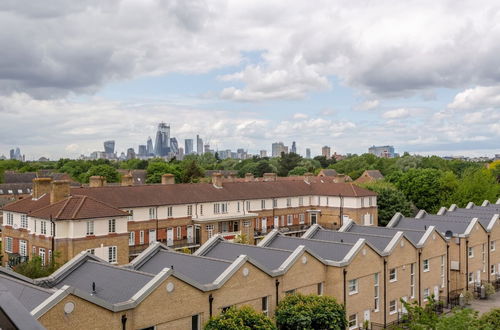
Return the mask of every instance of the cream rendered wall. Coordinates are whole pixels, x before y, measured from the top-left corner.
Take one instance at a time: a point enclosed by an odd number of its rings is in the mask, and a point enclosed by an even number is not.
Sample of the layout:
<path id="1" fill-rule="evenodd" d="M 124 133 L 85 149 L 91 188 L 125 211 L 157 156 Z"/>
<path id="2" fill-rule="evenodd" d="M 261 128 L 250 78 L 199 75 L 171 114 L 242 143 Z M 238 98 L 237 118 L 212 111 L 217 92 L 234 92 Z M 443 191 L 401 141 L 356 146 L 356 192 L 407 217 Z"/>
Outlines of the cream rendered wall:
<path id="1" fill-rule="evenodd" d="M 118 234 L 123 233 L 128 233 L 127 225 L 127 221 L 125 217 L 117 218 L 105 218 L 97 219 L 81 220 L 77 221 L 73 220 L 69 221 L 65 221 L 68 225 L 67 236 L 62 238 L 81 238 L 86 237 L 87 221 L 94 221 L 94 236 L 100 236 L 109 235 L 108 222 L 111 219 L 115 219 L 116 231 L 114 231 Z"/>

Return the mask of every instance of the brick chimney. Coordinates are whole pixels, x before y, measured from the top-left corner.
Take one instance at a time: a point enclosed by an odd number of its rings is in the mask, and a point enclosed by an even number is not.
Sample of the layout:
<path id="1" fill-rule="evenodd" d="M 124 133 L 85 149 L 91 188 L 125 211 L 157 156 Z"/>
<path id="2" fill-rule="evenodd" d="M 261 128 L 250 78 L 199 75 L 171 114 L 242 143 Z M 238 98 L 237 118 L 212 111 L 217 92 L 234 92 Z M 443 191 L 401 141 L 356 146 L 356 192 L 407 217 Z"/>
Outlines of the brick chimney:
<path id="1" fill-rule="evenodd" d="M 231 182 L 235 182 L 237 177 L 236 174 L 232 173 L 231 172 L 228 176 L 228 180 L 226 181 Z"/>
<path id="2" fill-rule="evenodd" d="M 221 173 L 213 173 L 212 176 L 212 181 L 213 185 L 217 188 L 222 188 L 222 185 L 223 177 Z"/>
<path id="3" fill-rule="evenodd" d="M 163 174 L 161 179 L 161 183 L 164 185 L 173 184 L 175 184 L 175 176 L 173 174 L 167 173 L 168 174 Z"/>
<path id="4" fill-rule="evenodd" d="M 52 178 L 37 178 L 33 179 L 33 186 L 32 195 L 34 199 L 38 199 L 39 198 L 45 194 L 50 194 L 51 190 L 51 186 Z"/>
<path id="5" fill-rule="evenodd" d="M 309 172 L 308 172 L 304 174 L 304 181 L 307 183 L 311 183 L 314 176 L 314 174 Z"/>
<path id="6" fill-rule="evenodd" d="M 251 173 L 246 173 L 245 176 L 245 182 L 250 182 L 254 181 L 254 175 Z"/>
<path id="7" fill-rule="evenodd" d="M 68 180 L 56 180 L 51 183 L 50 199 L 50 203 L 52 204 L 60 201 L 70 196 L 70 184 Z"/>
<path id="8" fill-rule="evenodd" d="M 91 176 L 89 179 L 89 187 L 101 187 L 105 185 L 106 185 L 106 178 L 102 176 Z"/>
<path id="9" fill-rule="evenodd" d="M 134 184 L 133 175 L 129 173 L 129 174 L 122 175 L 121 180 L 121 185 L 124 186 L 132 186 Z"/>
<path id="10" fill-rule="evenodd" d="M 277 176 L 276 173 L 264 173 L 263 175 L 264 181 L 275 181 L 277 180 Z"/>

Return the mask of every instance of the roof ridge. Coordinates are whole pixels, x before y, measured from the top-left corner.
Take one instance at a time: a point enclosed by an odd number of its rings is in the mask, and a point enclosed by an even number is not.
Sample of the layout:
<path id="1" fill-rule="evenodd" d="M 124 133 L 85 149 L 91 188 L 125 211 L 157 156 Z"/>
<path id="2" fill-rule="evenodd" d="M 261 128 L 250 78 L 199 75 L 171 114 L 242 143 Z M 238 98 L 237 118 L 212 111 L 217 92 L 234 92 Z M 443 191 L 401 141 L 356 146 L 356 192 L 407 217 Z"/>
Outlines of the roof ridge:
<path id="1" fill-rule="evenodd" d="M 221 241 L 222 243 L 233 244 L 238 244 L 239 246 L 243 246 L 252 248 L 263 249 L 268 249 L 273 250 L 290 253 L 290 250 L 266 246 L 261 246 L 245 244 L 231 242 L 225 241 Z"/>
<path id="2" fill-rule="evenodd" d="M 85 199 L 89 199 L 106 206 L 114 209 L 117 210 L 121 211 L 125 215 L 129 215 L 128 213 L 123 211 L 117 207 L 116 207 L 105 202 L 97 199 L 91 196 L 87 195 L 81 195 L 75 194 L 74 197 L 84 197 Z"/>
<path id="3" fill-rule="evenodd" d="M 226 263 L 232 263 L 227 260 L 217 258 L 213 257 L 210 257 L 202 255 L 195 255 L 186 253 L 178 252 L 179 251 L 165 250 L 163 249 L 158 251 L 159 252 L 168 253 L 172 253 L 176 254 L 190 257 L 195 258 L 199 258 L 206 259 L 214 261 L 218 261 Z"/>
<path id="4" fill-rule="evenodd" d="M 395 232 L 393 236 L 376 234 L 372 233 L 364 233 L 352 232 L 348 231 L 344 232 L 334 231 L 335 230 L 322 229 L 325 231 L 337 233 L 342 234 L 360 235 L 364 235 L 376 237 L 391 238 L 393 238 L 397 231 L 395 230 L 394 230 Z"/>
<path id="5" fill-rule="evenodd" d="M 344 245 L 353 246 L 356 244 L 354 243 L 338 242 L 322 240 L 309 238 L 286 236 L 282 235 L 278 237 L 282 237 L 288 239 L 295 239 L 311 241 L 327 243 L 332 244 L 339 244 Z"/>
<path id="6" fill-rule="evenodd" d="M 109 264 L 108 262 L 104 261 L 105 262 L 94 260 L 85 260 L 85 262 L 81 264 L 83 264 L 86 262 L 88 262 L 111 268 L 122 270 L 138 274 L 145 275 L 149 277 L 154 277 L 155 275 L 145 272 L 129 268 L 126 267 Z"/>
<path id="7" fill-rule="evenodd" d="M 80 210 L 85 202 L 86 198 L 86 196 L 80 196 L 82 197 L 80 202 L 75 209 L 71 217 L 72 219 L 76 219 L 75 218 L 77 214 Z M 75 197 L 71 196 L 73 197 L 71 198 L 76 198 L 76 195 Z"/>
<path id="8" fill-rule="evenodd" d="M 50 288 L 46 288 L 36 285 L 37 284 L 27 282 L 9 275 L 4 273 L 0 273 L 0 277 L 16 282 L 30 287 L 49 294 L 52 294 L 57 291 L 55 290 Z"/>

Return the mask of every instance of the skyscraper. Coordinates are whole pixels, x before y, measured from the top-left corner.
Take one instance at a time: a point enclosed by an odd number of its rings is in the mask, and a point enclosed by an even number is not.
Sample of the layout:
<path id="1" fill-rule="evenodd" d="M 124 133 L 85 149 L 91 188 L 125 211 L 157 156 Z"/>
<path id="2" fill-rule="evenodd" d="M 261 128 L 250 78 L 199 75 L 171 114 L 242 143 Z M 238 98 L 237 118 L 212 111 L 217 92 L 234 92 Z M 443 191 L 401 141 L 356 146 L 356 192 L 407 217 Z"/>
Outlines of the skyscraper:
<path id="1" fill-rule="evenodd" d="M 393 146 L 386 145 L 388 146 L 373 146 L 368 149 L 369 153 L 372 154 L 376 155 L 377 157 L 388 158 L 394 158 L 395 156 L 395 150 Z"/>
<path id="2" fill-rule="evenodd" d="M 272 157 L 280 157 L 282 152 L 287 153 L 288 149 L 284 144 L 283 142 L 276 142 L 272 144 Z"/>
<path id="3" fill-rule="evenodd" d="M 189 155 L 193 153 L 193 139 L 185 139 L 185 151 L 184 149 L 185 155 Z"/>
<path id="4" fill-rule="evenodd" d="M 141 157 L 146 157 L 147 155 L 147 149 L 146 145 L 139 145 L 138 148 L 138 156 Z"/>
<path id="5" fill-rule="evenodd" d="M 111 155 L 114 154 L 115 146 L 115 142 L 114 140 L 110 140 L 108 141 L 104 141 L 104 151 L 107 155 Z"/>
<path id="6" fill-rule="evenodd" d="M 260 157 L 262 158 L 267 157 L 267 151 L 265 150 L 260 150 Z"/>
<path id="7" fill-rule="evenodd" d="M 199 135 L 196 136 L 197 142 L 197 153 L 198 155 L 202 155 L 203 153 L 204 148 L 203 144 L 203 140 L 199 137 Z"/>
<path id="8" fill-rule="evenodd" d="M 127 151 L 126 159 L 128 160 L 136 158 L 136 156 L 135 152 L 133 148 L 128 148 Z"/>
<path id="9" fill-rule="evenodd" d="M 309 159 L 311 158 L 311 150 L 310 148 L 306 148 L 306 158 Z"/>
<path id="10" fill-rule="evenodd" d="M 322 147 L 322 156 L 326 157 L 327 159 L 331 158 L 331 148 L 329 146 L 326 146 Z"/>
<path id="11" fill-rule="evenodd" d="M 158 130 L 156 136 L 155 142 L 154 151 L 155 156 L 162 157 L 167 156 L 170 148 L 170 126 L 166 124 L 162 121 L 158 126 Z"/>
<path id="12" fill-rule="evenodd" d="M 292 143 L 291 149 L 291 153 L 295 153 L 296 155 L 297 151 L 296 147 L 296 143 L 294 140 Z"/>
<path id="13" fill-rule="evenodd" d="M 154 156 L 154 152 L 153 145 L 151 137 L 148 137 L 147 141 L 147 145 L 146 150 L 147 156 Z"/>
<path id="14" fill-rule="evenodd" d="M 170 152 L 175 155 L 177 155 L 179 150 L 178 143 L 177 139 L 174 137 L 172 138 L 170 138 Z"/>

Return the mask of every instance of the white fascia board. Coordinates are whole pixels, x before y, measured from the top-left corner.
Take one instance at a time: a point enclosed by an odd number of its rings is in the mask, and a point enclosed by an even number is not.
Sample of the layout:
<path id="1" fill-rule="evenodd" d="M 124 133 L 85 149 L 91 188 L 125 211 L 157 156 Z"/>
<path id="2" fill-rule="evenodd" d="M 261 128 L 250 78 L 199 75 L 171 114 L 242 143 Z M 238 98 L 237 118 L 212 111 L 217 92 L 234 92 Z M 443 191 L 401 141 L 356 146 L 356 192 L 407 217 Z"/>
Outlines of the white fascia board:
<path id="1" fill-rule="evenodd" d="M 246 255 L 241 255 L 231 263 L 213 282 L 213 286 L 219 287 L 229 279 L 248 259 Z"/>
<path id="2" fill-rule="evenodd" d="M 452 212 L 456 210 L 458 207 L 456 204 L 452 204 L 449 208 L 448 211 Z"/>
<path id="3" fill-rule="evenodd" d="M 494 214 L 488 225 L 487 230 L 489 232 L 491 232 L 494 226 L 497 222 L 499 218 L 500 215 L 498 214 Z"/>
<path id="4" fill-rule="evenodd" d="M 169 268 L 164 268 L 147 283 L 137 292 L 132 296 L 131 300 L 137 303 L 141 302 L 141 301 L 157 288 L 166 278 L 172 274 L 172 270 Z"/>
<path id="5" fill-rule="evenodd" d="M 388 228 L 394 228 L 397 224 L 403 217 L 402 213 L 398 212 L 397 211 L 386 226 Z"/>
<path id="6" fill-rule="evenodd" d="M 347 219 L 347 222 L 346 220 L 338 231 L 341 232 L 347 232 L 351 227 L 354 223 L 355 222 L 351 219 Z"/>
<path id="7" fill-rule="evenodd" d="M 72 288 L 68 285 L 64 285 L 63 287 L 50 296 L 39 305 L 33 309 L 30 313 L 34 318 L 38 319 L 48 311 L 55 305 L 67 296 L 72 292 Z"/>
<path id="8" fill-rule="evenodd" d="M 500 205 L 500 198 L 498 198 L 495 204 Z"/>
<path id="9" fill-rule="evenodd" d="M 279 271 L 283 271 L 283 272 L 289 268 L 295 262 L 299 256 L 303 254 L 305 250 L 305 246 L 303 245 L 299 245 L 280 266 L 278 269 Z"/>
<path id="10" fill-rule="evenodd" d="M 423 209 L 419 210 L 419 211 L 415 217 L 416 219 L 420 219 L 424 218 L 427 214 L 428 213 L 424 210 Z"/>
<path id="11" fill-rule="evenodd" d="M 469 202 L 466 206 L 466 209 L 471 209 L 476 205 L 472 202 Z"/>
<path id="12" fill-rule="evenodd" d="M 386 247 L 383 251 L 383 254 L 386 255 L 390 254 L 394 248 L 402 238 L 404 236 L 404 232 L 400 231 L 398 231 L 393 237 Z"/>
<path id="13" fill-rule="evenodd" d="M 125 265 L 125 267 L 132 268 L 136 268 L 145 261 L 147 261 L 153 254 L 155 252 L 160 248 L 161 243 L 159 242 L 153 242 L 143 251 L 137 256 L 127 265 Z"/>
<path id="14" fill-rule="evenodd" d="M 473 218 L 471 222 L 469 224 L 464 233 L 463 232 L 464 237 L 469 236 L 471 234 L 472 230 L 474 227 L 478 222 L 478 218 Z"/>
<path id="15" fill-rule="evenodd" d="M 419 248 L 423 247 L 428 238 L 430 237 L 431 233 L 435 231 L 435 226 L 432 226 L 432 225 L 428 227 L 424 234 L 419 241 L 417 245 L 418 249 Z"/>
<path id="16" fill-rule="evenodd" d="M 303 238 L 310 238 L 318 230 L 322 229 L 322 227 L 318 224 L 314 224 L 300 237 Z"/>
<path id="17" fill-rule="evenodd" d="M 210 248 L 220 240 L 224 240 L 223 239 L 221 234 L 217 234 L 213 236 L 208 240 L 193 253 L 193 255 L 198 256 L 203 256 L 208 250 Z"/>
<path id="18" fill-rule="evenodd" d="M 346 255 L 342 261 L 342 263 L 350 263 L 350 262 L 352 259 L 365 243 L 365 239 L 364 238 L 360 238 L 349 251 Z"/>
<path id="19" fill-rule="evenodd" d="M 273 229 L 256 245 L 260 247 L 265 247 L 269 245 L 269 244 L 276 236 L 280 234 L 278 230 L 279 229 Z"/>
<path id="20" fill-rule="evenodd" d="M 490 204 L 489 200 L 484 200 L 482 204 L 480 205 L 483 207 L 490 205 Z"/>

